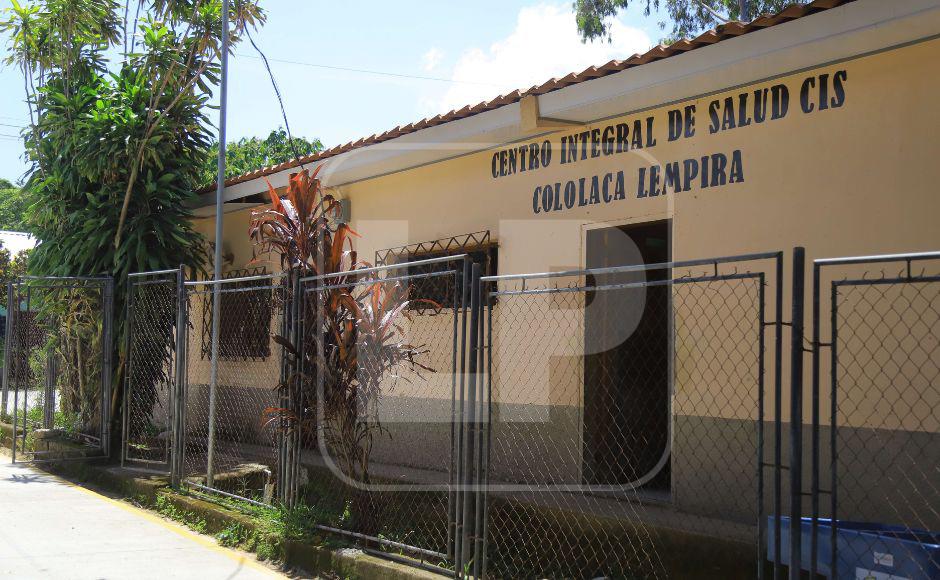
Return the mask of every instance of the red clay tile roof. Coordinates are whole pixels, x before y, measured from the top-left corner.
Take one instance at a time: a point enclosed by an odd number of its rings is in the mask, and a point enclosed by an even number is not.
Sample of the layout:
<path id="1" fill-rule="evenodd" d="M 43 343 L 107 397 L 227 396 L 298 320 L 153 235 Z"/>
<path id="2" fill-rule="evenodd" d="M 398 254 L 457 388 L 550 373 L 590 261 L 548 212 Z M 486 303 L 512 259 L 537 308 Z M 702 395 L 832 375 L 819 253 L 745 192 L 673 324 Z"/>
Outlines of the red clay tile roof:
<path id="1" fill-rule="evenodd" d="M 685 39 L 669 45 L 657 45 L 642 55 L 635 54 L 624 60 L 613 60 L 600 66 L 592 66 L 579 73 L 571 73 L 561 78 L 554 78 L 525 90 L 516 90 L 488 101 L 470 105 L 383 132 L 297 159 L 258 169 L 226 180 L 225 185 L 230 186 L 279 172 L 299 165 L 311 163 L 341 154 L 350 150 L 383 142 L 430 127 L 465 118 L 513 103 L 528 95 L 540 95 L 572 85 L 680 54 L 745 34 L 774 26 L 849 3 L 856 0 L 815 0 L 805 5 L 793 4 L 773 15 L 764 14 L 748 23 L 730 22 L 707 31 L 692 39 Z M 205 192 L 215 189 L 214 184 L 199 191 Z"/>

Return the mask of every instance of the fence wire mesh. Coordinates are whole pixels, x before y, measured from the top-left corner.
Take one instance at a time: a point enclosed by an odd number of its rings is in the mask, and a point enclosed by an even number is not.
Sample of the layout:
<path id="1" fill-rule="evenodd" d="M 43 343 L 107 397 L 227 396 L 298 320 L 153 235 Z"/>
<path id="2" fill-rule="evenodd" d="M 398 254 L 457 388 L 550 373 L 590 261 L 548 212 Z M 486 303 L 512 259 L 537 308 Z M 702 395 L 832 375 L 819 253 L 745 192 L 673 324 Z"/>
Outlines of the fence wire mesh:
<path id="1" fill-rule="evenodd" d="M 760 274 L 703 275 L 694 271 L 584 272 L 549 279 L 507 279 L 491 286 L 490 342 L 491 374 L 486 573 L 499 578 L 538 577 L 564 578 L 615 577 L 644 578 L 758 576 L 764 514 L 761 467 L 763 424 L 764 275 Z M 667 557 L 681 548 L 683 558 Z"/>
<path id="2" fill-rule="evenodd" d="M 940 569 L 935 560 L 920 558 L 924 544 L 937 543 L 940 322 L 940 278 L 934 273 L 893 278 L 862 276 L 858 258 L 851 278 L 830 282 L 830 311 L 819 313 L 820 283 L 814 282 L 812 421 L 793 422 L 790 435 L 812 427 L 809 448 L 785 449 L 793 463 L 812 450 L 806 488 L 781 489 L 786 460 L 782 444 L 782 252 L 660 265 L 529 275 L 468 278 L 471 257 L 434 259 L 299 281 L 269 275 L 221 281 L 216 388 L 212 393 L 212 282 L 188 282 L 180 305 L 170 279 L 155 277 L 133 289 L 128 386 L 128 457 L 165 461 L 159 428 L 180 432 L 178 472 L 193 486 L 267 504 L 300 502 L 313 527 L 341 534 L 363 547 L 409 556 L 465 576 L 578 578 L 593 577 L 666 578 L 766 576 L 765 555 L 781 574 L 790 530 L 783 513 L 808 515 L 794 498 L 808 494 L 817 533 L 796 554 L 825 574 L 871 561 L 870 573 L 886 573 L 874 553 L 911 563 L 910 577 L 934 577 Z M 67 292 L 93 293 L 91 286 L 47 287 L 17 286 L 6 357 L 19 408 L 34 420 L 21 435 L 59 420 L 46 400 L 63 401 L 69 374 L 62 371 L 62 314 L 87 301 Z M 184 421 L 171 415 L 173 374 L 179 367 Z M 178 316 L 183 322 L 179 361 L 168 341 Z M 861 533 L 862 541 L 847 544 L 842 532 Z M 819 350 L 832 347 L 831 362 L 820 363 Z M 791 406 L 802 390 L 794 373 Z M 882 551 L 886 541 L 900 542 L 894 552 Z M 761 269 L 774 260 L 776 272 Z"/>
<path id="3" fill-rule="evenodd" d="M 283 362 L 282 347 L 276 344 L 274 336 L 285 334 L 284 321 L 291 290 L 282 276 L 260 276 L 247 279 L 229 279 L 217 284 L 220 303 L 218 350 L 215 387 L 212 386 L 212 363 L 213 283 L 186 282 L 187 318 L 183 442 L 183 479 L 189 485 L 236 496 L 254 502 L 269 504 L 277 497 L 280 453 L 279 430 L 268 420 L 272 411 L 281 407 L 278 394 Z"/>
<path id="4" fill-rule="evenodd" d="M 110 376 L 110 319 L 111 279 L 28 278 L 11 284 L 12 299 L 8 310 L 10 335 L 6 344 L 5 363 L 9 367 L 8 385 L 13 392 L 14 461 L 39 461 L 85 457 L 107 453 L 108 411 Z"/>
<path id="5" fill-rule="evenodd" d="M 302 445 L 299 502 L 319 508 L 323 524 L 372 548 L 403 553 L 436 566 L 452 566 L 453 520 L 456 508 L 452 486 L 455 475 L 455 400 L 459 398 L 464 309 L 463 258 L 395 265 L 364 274 L 351 274 L 303 281 L 302 328 L 303 383 L 294 390 L 292 409 L 299 409 L 297 420 Z"/>
<path id="6" fill-rule="evenodd" d="M 155 469 L 169 471 L 174 440 L 173 433 L 174 408 L 176 397 L 176 340 L 179 299 L 179 272 L 173 271 L 150 275 L 134 276 L 128 282 L 127 333 L 127 361 L 124 416 L 124 461 L 139 463 Z"/>
<path id="7" fill-rule="evenodd" d="M 831 302 L 833 331 L 831 411 L 832 430 L 829 451 L 833 467 L 834 498 L 822 515 L 837 518 L 838 522 L 821 540 L 830 556 L 825 562 L 834 575 L 863 572 L 873 576 L 891 570 L 908 577 L 940 578 L 940 560 L 935 552 L 926 551 L 923 546 L 940 543 L 940 371 L 940 277 L 935 274 L 885 279 L 883 273 L 831 283 Z"/>

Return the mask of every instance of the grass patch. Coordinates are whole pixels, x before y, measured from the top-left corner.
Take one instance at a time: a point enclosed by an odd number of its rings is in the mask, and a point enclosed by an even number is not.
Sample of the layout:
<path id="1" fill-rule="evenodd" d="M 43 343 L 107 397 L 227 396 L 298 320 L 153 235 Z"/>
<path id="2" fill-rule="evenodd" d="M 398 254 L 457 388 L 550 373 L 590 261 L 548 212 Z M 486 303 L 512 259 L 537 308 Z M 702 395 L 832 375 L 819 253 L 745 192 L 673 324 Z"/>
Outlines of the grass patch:
<path id="1" fill-rule="evenodd" d="M 167 518 L 182 524 L 196 532 L 201 533 L 205 533 L 207 529 L 207 523 L 205 518 L 196 513 L 178 508 L 170 499 L 166 494 L 159 494 L 156 499 L 153 505 L 153 509 L 163 516 Z"/>

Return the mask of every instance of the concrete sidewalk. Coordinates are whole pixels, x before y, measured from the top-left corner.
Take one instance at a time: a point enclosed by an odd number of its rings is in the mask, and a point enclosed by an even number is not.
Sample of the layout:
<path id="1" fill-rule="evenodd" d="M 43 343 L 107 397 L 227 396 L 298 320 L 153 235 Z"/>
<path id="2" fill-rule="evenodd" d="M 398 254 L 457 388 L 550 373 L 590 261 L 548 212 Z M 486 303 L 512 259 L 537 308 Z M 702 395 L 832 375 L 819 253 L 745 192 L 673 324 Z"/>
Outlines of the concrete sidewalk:
<path id="1" fill-rule="evenodd" d="M 148 578 L 241 579 L 285 578 L 259 563 L 250 555 L 220 547 L 210 538 L 196 534 L 145 511 L 85 489 L 33 468 L 11 464 L 9 456 L 0 454 L 0 578 L 33 579 L 144 579 Z"/>

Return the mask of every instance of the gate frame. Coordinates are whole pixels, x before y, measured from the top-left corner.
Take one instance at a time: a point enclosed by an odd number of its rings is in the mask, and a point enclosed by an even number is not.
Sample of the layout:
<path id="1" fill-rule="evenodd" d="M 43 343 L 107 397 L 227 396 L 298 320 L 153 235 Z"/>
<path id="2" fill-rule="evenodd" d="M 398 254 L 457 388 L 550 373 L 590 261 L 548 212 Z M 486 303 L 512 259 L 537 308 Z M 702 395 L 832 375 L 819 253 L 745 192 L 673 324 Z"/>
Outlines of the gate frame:
<path id="1" fill-rule="evenodd" d="M 769 468 L 773 470 L 774 539 L 774 577 L 778 578 L 782 571 L 781 557 L 782 471 L 789 468 L 782 465 L 782 404 L 783 326 L 790 324 L 783 322 L 784 251 L 773 251 L 720 257 L 598 268 L 585 268 L 554 272 L 511 274 L 479 277 L 479 285 L 492 285 L 513 280 L 521 282 L 521 290 L 505 292 L 490 290 L 483 291 L 478 308 L 487 308 L 484 345 L 480 347 L 481 364 L 485 361 L 486 377 L 485 434 L 481 447 L 484 457 L 481 467 L 483 471 L 481 491 L 483 506 L 482 529 L 478 537 L 482 544 L 482 559 L 473 559 L 482 567 L 474 569 L 473 577 L 485 577 L 487 572 L 489 471 L 489 451 L 491 446 L 492 386 L 492 314 L 494 298 L 502 294 L 569 292 L 574 290 L 565 288 L 537 289 L 525 289 L 526 280 L 664 270 L 670 270 L 706 266 L 713 266 L 713 274 L 691 278 L 672 278 L 663 282 L 643 282 L 607 285 L 600 287 L 644 287 L 652 285 L 674 285 L 683 283 L 755 278 L 759 281 L 759 311 L 758 315 L 759 341 L 758 359 L 757 454 L 754 465 L 757 472 L 758 537 L 756 542 L 758 578 L 763 580 L 767 531 L 766 511 L 764 505 L 766 481 L 763 470 Z M 724 274 L 719 273 L 719 265 L 748 263 L 765 260 L 773 260 L 775 321 L 767 321 L 766 286 L 771 267 L 756 272 Z M 774 407 L 773 427 L 774 447 L 772 463 L 765 460 L 764 422 L 766 424 L 765 401 L 768 382 L 773 387 Z M 766 331 L 771 326 L 774 330 L 772 358 L 773 376 L 771 380 L 767 379 Z M 669 362 L 670 375 L 670 425 L 672 420 L 673 377 L 672 372 L 674 361 Z M 674 336 L 669 338 L 671 354 L 674 349 Z M 532 486 L 516 486 L 528 491 Z"/>
<path id="2" fill-rule="evenodd" d="M 843 286 L 921 283 L 940 283 L 940 276 L 913 275 L 912 267 L 914 262 L 934 260 L 940 260 L 940 251 L 922 252 L 817 259 L 813 261 L 812 315 L 813 332 L 811 341 L 812 365 L 812 427 L 811 460 L 812 480 L 810 493 L 812 516 L 810 539 L 810 557 L 811 575 L 817 574 L 819 534 L 819 507 L 820 495 L 830 495 L 830 518 L 834 525 L 830 526 L 830 573 L 834 576 L 838 570 L 837 544 L 838 476 L 837 436 L 838 426 L 838 289 Z M 864 277 L 829 281 L 830 319 L 830 335 L 828 343 L 821 340 L 821 297 L 823 273 L 839 266 L 888 263 L 904 263 L 904 274 L 891 278 L 868 279 Z M 829 378 L 830 424 L 830 475 L 829 490 L 821 489 L 819 480 L 820 450 L 819 430 L 821 418 L 819 412 L 821 384 L 820 370 L 821 352 L 823 348 L 829 348 L 830 368 Z M 801 566 L 790 566 L 798 571 Z M 798 558 L 802 558 L 802 553 L 797 553 Z M 791 531 L 794 524 L 791 519 Z"/>
<path id="3" fill-rule="evenodd" d="M 180 394 L 179 360 L 181 349 L 180 337 L 184 330 L 181 325 L 179 287 L 185 280 L 185 269 L 181 264 L 180 268 L 129 273 L 127 282 L 125 332 L 124 338 L 126 358 L 124 389 L 122 401 L 122 442 L 120 458 L 121 466 L 130 465 L 172 475 L 177 451 L 178 432 L 176 425 Z M 173 335 L 174 356 L 172 376 L 169 386 L 168 411 L 168 437 L 167 459 L 165 463 L 128 458 L 127 453 L 129 441 L 129 401 L 132 390 L 131 373 L 133 362 L 132 352 L 134 328 L 132 324 L 135 313 L 135 297 L 134 288 L 144 285 L 168 284 L 175 283 L 175 294 L 176 307 L 172 312 L 176 319 Z M 142 279 L 175 274 L 175 280 L 170 278 L 136 281 Z"/>
<path id="4" fill-rule="evenodd" d="M 114 278 L 110 276 L 33 276 L 27 275 L 18 277 L 8 284 L 7 332 L 4 343 L 3 398 L 7 401 L 9 386 L 9 368 L 12 338 L 10 331 L 15 329 L 15 321 L 20 312 L 18 296 L 13 287 L 26 286 L 26 307 L 29 312 L 30 292 L 33 287 L 49 289 L 69 289 L 94 288 L 100 292 L 102 310 L 101 315 L 102 330 L 101 337 L 100 410 L 99 455 L 53 459 L 29 459 L 19 462 L 33 464 L 96 459 L 110 456 L 110 416 L 112 364 Z M 17 463 L 17 442 L 19 381 L 14 381 L 14 402 L 12 448 L 12 463 Z M 50 283 L 31 287 L 30 282 Z M 24 428 L 23 433 L 24 447 L 28 429 Z M 18 299 L 16 307 L 12 308 L 14 299 Z"/>
<path id="5" fill-rule="evenodd" d="M 205 485 L 188 480 L 185 460 L 186 448 L 187 403 L 189 388 L 189 332 L 191 323 L 189 303 L 191 295 L 207 294 L 210 290 L 193 290 L 202 286 L 213 288 L 227 284 L 265 280 L 271 281 L 268 286 L 228 290 L 220 289 L 218 296 L 225 292 L 239 292 L 269 289 L 273 291 L 281 289 L 287 293 L 291 291 L 289 272 L 285 271 L 213 280 L 187 280 L 182 264 L 179 269 L 178 292 L 177 328 L 182 329 L 182 334 L 177 336 L 177 397 L 176 416 L 173 428 L 176 430 L 173 460 L 171 464 L 171 484 L 174 489 L 189 488 L 199 493 L 242 501 L 263 508 L 273 508 L 271 505 L 216 488 L 211 485 L 208 477 Z M 284 444 L 285 435 L 279 429 L 276 442 L 273 447 L 278 457 L 278 475 L 285 478 L 278 484 L 278 500 L 288 507 L 294 504 L 289 490 L 296 488 L 294 482 L 289 479 L 297 470 L 292 471 L 281 455 Z M 207 421 L 209 425 L 209 439 L 207 451 L 207 469 L 212 462 L 215 448 L 215 415 L 217 404 L 215 392 L 219 385 L 211 388 Z M 289 328 L 289 313 L 295 309 L 288 295 L 285 303 L 281 324 L 282 333 Z M 285 371 L 285 350 L 282 345 L 272 350 L 272 356 L 277 356 L 282 378 Z M 281 286 L 276 285 L 277 280 L 289 282 Z"/>
<path id="6" fill-rule="evenodd" d="M 477 316 L 479 309 L 471 306 L 473 290 L 479 291 L 479 264 L 473 263 L 470 254 L 462 253 L 438 257 L 296 278 L 297 296 L 337 287 L 355 287 L 359 281 L 330 285 L 329 280 L 346 276 L 354 279 L 366 275 L 440 263 L 454 262 L 454 268 L 428 274 L 397 274 L 381 281 L 407 280 L 440 276 L 459 276 L 459 286 L 455 287 L 452 355 L 454 376 L 452 382 L 450 455 L 448 463 L 447 554 L 385 539 L 321 525 L 314 526 L 323 531 L 399 549 L 408 553 L 434 557 L 456 565 L 455 577 L 461 577 L 460 553 L 475 542 L 471 529 L 464 522 L 474 498 L 479 496 L 479 486 L 472 483 L 474 474 L 470 453 L 477 448 L 471 445 L 473 406 L 468 397 L 474 381 L 474 359 L 468 347 L 468 316 Z M 301 337 L 305 331 L 303 300 L 296 300 L 298 310 L 296 327 Z M 450 571 L 423 561 L 410 561 L 406 560 L 407 564 L 439 573 Z M 396 555 L 365 548 L 372 555 L 400 560 Z M 322 427 L 321 407 L 317 406 L 317 430 Z M 300 454 L 299 450 L 293 459 L 299 465 Z M 303 341 L 300 342 L 301 362 L 303 359 Z M 318 379 L 318 395 L 323 383 Z M 383 487 L 383 489 L 396 489 L 397 485 Z M 322 453 L 323 439 L 318 437 Z M 468 371 L 468 354 L 470 359 Z"/>

